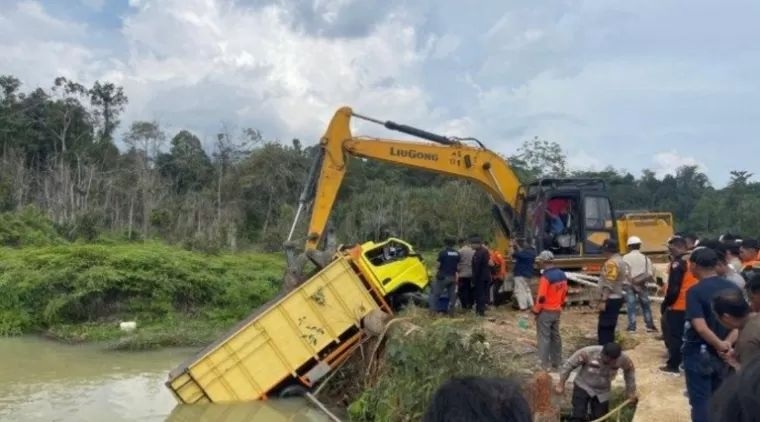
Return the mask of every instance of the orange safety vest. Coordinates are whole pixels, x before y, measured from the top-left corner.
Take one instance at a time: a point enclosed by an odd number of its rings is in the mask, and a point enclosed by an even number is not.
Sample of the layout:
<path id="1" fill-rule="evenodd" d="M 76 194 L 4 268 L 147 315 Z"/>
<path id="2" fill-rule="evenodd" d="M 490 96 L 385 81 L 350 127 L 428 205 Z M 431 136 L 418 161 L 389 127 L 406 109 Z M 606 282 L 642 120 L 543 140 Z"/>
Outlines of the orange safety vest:
<path id="1" fill-rule="evenodd" d="M 506 264 L 505 260 L 501 254 L 496 250 L 490 250 L 490 258 L 493 263 L 493 265 L 497 267 L 496 271 L 492 273 L 495 277 L 501 280 L 504 280 L 506 276 Z"/>
<path id="2" fill-rule="evenodd" d="M 672 310 L 681 311 L 685 311 L 686 307 L 686 296 L 688 289 L 695 285 L 698 281 L 691 271 L 691 263 L 687 260 L 687 266 L 686 271 L 683 278 L 678 295 L 676 300 L 671 307 Z"/>

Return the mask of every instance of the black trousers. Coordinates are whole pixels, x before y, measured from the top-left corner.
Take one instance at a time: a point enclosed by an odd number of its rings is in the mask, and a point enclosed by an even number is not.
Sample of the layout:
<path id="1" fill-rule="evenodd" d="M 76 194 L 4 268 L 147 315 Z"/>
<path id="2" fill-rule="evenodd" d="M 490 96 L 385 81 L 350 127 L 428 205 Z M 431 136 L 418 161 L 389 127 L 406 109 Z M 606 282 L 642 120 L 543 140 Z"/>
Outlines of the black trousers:
<path id="1" fill-rule="evenodd" d="M 671 369 L 678 369 L 682 362 L 682 353 L 681 348 L 683 340 L 685 317 L 685 311 L 667 310 L 666 313 L 666 323 L 668 328 L 667 335 L 665 338 L 668 354 L 667 366 Z"/>
<path id="2" fill-rule="evenodd" d="M 462 309 L 471 309 L 473 305 L 474 301 L 474 297 L 472 278 L 470 277 L 460 277 L 458 280 L 458 294 Z"/>
<path id="3" fill-rule="evenodd" d="M 477 314 L 481 316 L 485 314 L 485 311 L 488 300 L 488 291 L 490 283 L 490 280 L 486 279 L 473 279 L 474 289 L 474 293 L 475 309 Z"/>
<path id="4" fill-rule="evenodd" d="M 578 422 L 592 421 L 605 415 L 609 410 L 609 401 L 601 402 L 596 397 L 592 397 L 583 389 L 574 384 L 574 386 L 572 397 L 572 413 L 571 420 Z"/>
<path id="5" fill-rule="evenodd" d="M 660 308 L 661 312 L 660 317 L 660 322 L 662 337 L 663 341 L 667 348 L 668 340 L 668 334 L 667 315 L 667 311 L 663 303 Z"/>
<path id="6" fill-rule="evenodd" d="M 623 298 L 611 298 L 606 300 L 606 306 L 604 311 L 600 311 L 598 322 L 598 345 L 604 345 L 615 341 L 615 332 L 619 314 L 623 304 Z"/>

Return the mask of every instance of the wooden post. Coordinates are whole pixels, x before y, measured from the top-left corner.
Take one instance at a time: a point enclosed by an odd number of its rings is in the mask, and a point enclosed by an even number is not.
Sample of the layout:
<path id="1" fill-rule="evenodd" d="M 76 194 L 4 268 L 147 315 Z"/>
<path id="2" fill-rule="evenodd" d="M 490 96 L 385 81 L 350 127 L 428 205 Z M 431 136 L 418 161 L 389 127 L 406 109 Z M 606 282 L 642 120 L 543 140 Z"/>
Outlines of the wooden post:
<path id="1" fill-rule="evenodd" d="M 553 399 L 554 389 L 552 377 L 546 371 L 539 371 L 533 378 L 530 385 L 530 390 L 531 404 L 534 415 L 533 422 L 560 422 L 560 412 L 559 407 L 555 404 Z"/>

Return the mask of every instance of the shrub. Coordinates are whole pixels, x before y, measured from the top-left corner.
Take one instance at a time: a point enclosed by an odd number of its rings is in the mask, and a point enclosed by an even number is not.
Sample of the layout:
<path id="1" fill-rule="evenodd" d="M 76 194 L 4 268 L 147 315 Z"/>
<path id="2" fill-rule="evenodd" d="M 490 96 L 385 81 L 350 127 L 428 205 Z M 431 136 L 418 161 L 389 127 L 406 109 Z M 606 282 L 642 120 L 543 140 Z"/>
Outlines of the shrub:
<path id="1" fill-rule="evenodd" d="M 119 319 L 139 319 L 143 321 L 157 321 L 174 314 L 197 316 L 229 322 L 237 321 L 276 294 L 284 267 L 283 260 L 273 256 L 246 254 L 212 256 L 185 251 L 155 242 L 148 242 L 143 244 L 73 244 L 38 248 L 0 249 L 0 328 L 0 334 L 16 334 L 36 328 L 46 328 L 58 324 L 73 324 L 97 321 L 115 321 Z"/>
<path id="2" fill-rule="evenodd" d="M 35 208 L 29 207 L 20 212 L 15 213 L 11 212 L 0 213 L 0 245 L 10 247 L 37 246 L 64 244 L 66 241 L 57 231 L 54 225 L 42 212 Z"/>
<path id="3" fill-rule="evenodd" d="M 510 371 L 505 362 L 500 362 L 491 353 L 484 333 L 478 330 L 470 330 L 463 328 L 476 326 L 473 320 L 460 326 L 446 319 L 431 321 L 422 317 L 416 317 L 414 322 L 422 327 L 406 336 L 403 332 L 395 333 L 388 339 L 379 372 L 367 382 L 366 389 L 349 407 L 349 413 L 352 421 L 404 421 L 419 420 L 425 411 L 435 390 L 445 381 L 451 377 L 464 375 L 491 376 L 505 375 Z"/>

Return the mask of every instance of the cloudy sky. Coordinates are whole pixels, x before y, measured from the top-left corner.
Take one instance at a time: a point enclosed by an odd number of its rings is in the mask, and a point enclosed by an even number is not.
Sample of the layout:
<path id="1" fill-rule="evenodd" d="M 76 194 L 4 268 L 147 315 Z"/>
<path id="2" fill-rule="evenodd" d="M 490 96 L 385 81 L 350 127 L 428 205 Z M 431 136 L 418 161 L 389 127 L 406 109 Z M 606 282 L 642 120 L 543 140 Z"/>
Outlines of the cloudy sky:
<path id="1" fill-rule="evenodd" d="M 317 140 L 335 109 L 348 104 L 358 112 L 457 136 L 475 136 L 495 151 L 510 154 L 525 140 L 537 136 L 561 143 L 574 167 L 599 168 L 610 165 L 637 173 L 647 167 L 662 175 L 684 164 L 699 164 L 717 186 L 726 183 L 730 169 L 756 170 L 757 159 L 745 151 L 755 151 L 760 125 L 760 1 L 738 0 L 728 3 L 703 0 L 680 1 L 580 0 L 481 0 L 469 5 L 456 0 L 0 0 L 0 72 L 19 76 L 26 88 L 51 86 L 54 76 L 63 75 L 87 84 L 99 79 L 123 85 L 130 100 L 121 129 L 134 120 L 157 120 L 169 131 L 187 127 L 210 141 L 223 122 L 234 127 L 257 127 L 266 137 L 286 140 L 297 137 L 309 144 Z M 376 136 L 399 136 L 380 127 L 359 126 L 361 133 Z"/>

